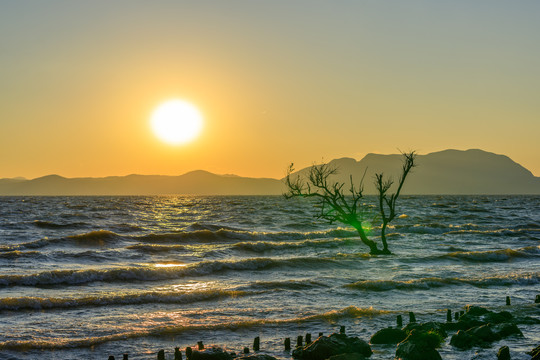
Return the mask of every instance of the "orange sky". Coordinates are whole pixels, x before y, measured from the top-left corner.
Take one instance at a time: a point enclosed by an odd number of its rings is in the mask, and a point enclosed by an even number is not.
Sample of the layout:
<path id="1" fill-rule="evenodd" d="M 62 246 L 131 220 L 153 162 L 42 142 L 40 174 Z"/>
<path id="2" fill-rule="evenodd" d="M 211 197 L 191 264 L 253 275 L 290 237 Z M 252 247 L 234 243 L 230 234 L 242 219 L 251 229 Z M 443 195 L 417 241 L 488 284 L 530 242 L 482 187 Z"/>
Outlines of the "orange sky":
<path id="1" fill-rule="evenodd" d="M 103 1 L 79 2 L 51 0 L 0 3 L 0 177 L 36 177 L 54 173 L 68 177 L 122 175 L 134 173 L 176 175 L 197 169 L 255 177 L 282 177 L 290 161 L 300 166 L 344 156 L 359 158 L 370 152 L 387 153 L 416 149 L 422 154 L 449 148 L 460 149 L 476 148 L 507 155 L 540 177 L 540 91 L 539 2 L 467 1 L 438 2 L 428 1 L 296 1 L 292 2 L 214 1 Z M 202 111 L 205 122 L 200 138 L 189 144 L 171 147 L 155 137 L 150 128 L 150 114 L 161 102 L 174 98 L 189 100 Z"/>

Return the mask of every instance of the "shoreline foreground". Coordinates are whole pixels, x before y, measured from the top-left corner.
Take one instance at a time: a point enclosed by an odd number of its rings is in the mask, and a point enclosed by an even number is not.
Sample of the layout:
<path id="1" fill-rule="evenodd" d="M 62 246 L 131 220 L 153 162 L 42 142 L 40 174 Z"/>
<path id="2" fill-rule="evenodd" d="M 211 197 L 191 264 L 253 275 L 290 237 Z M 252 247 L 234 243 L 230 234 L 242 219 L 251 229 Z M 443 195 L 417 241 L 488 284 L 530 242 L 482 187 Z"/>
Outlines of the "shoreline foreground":
<path id="1" fill-rule="evenodd" d="M 396 315 L 396 325 L 380 329 L 367 341 L 356 336 L 346 334 L 345 326 L 341 326 L 339 332 L 328 335 L 321 333 L 312 342 L 312 334 L 299 335 L 294 339 L 296 346 L 291 346 L 291 338 L 285 338 L 283 342 L 283 352 L 279 358 L 306 360 L 366 360 L 381 347 L 395 346 L 395 360 L 437 360 L 442 359 L 438 349 L 447 342 L 455 352 L 477 348 L 493 348 L 495 342 L 509 338 L 524 336 L 518 325 L 540 325 L 540 318 L 528 316 L 515 316 L 505 310 L 498 312 L 480 306 L 466 305 L 463 310 L 454 311 L 447 309 L 445 322 L 430 321 L 421 323 L 417 321 L 414 312 L 409 312 L 407 325 L 403 327 L 403 315 Z M 157 354 L 157 360 L 173 359 L 178 360 L 184 359 L 191 360 L 279 360 L 261 348 L 261 340 L 258 335 L 254 340 L 251 348 L 245 347 L 240 351 L 230 351 L 226 345 L 215 345 L 205 346 L 203 341 L 198 341 L 196 346 L 183 348 L 175 347 L 173 354 L 166 354 L 165 350 L 160 350 Z M 497 350 L 497 360 L 509 360 L 516 357 L 511 347 L 504 345 Z M 529 355 L 531 360 L 540 360 L 540 341 L 534 348 L 522 355 Z M 540 293 L 536 297 L 533 305 L 540 311 Z M 506 306 L 511 307 L 511 298 L 506 296 Z M 129 354 L 122 354 L 122 360 L 129 360 Z M 115 355 L 109 355 L 108 360 L 116 360 Z"/>

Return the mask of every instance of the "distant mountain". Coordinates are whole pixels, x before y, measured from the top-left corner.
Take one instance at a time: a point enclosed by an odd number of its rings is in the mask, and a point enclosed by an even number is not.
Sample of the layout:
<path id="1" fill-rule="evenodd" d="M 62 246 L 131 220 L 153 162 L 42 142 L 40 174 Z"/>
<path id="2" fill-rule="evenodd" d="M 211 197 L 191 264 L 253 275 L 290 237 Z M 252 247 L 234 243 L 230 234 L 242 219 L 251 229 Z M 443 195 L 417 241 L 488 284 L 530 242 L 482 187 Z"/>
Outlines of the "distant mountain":
<path id="1" fill-rule="evenodd" d="M 403 194 L 540 194 L 540 178 L 534 176 L 531 172 L 504 155 L 499 155 L 475 149 L 465 151 L 455 150 L 446 150 L 425 155 L 417 155 L 417 165 L 407 179 L 403 190 Z M 369 154 L 359 161 L 349 158 L 343 158 L 330 161 L 329 164 L 337 168 L 340 173 L 333 180 L 349 183 L 351 174 L 354 180 L 360 181 L 365 171 L 364 184 L 365 194 L 375 194 L 373 183 L 374 174 L 382 172 L 396 180 L 400 176 L 401 164 L 401 154 L 389 155 Z M 310 168 L 306 168 L 299 171 L 300 174 L 304 173 Z"/>
<path id="2" fill-rule="evenodd" d="M 260 178 L 250 178 L 227 175 L 217 175 L 206 171 L 198 170 L 178 176 L 138 175 L 118 176 L 99 178 L 66 178 L 56 175 L 50 175 L 26 181 L 8 181 L 12 179 L 0 179 L 0 195 L 149 195 L 172 194 L 201 195 L 241 195 L 282 194 L 282 182 L 276 179 Z"/>
<path id="3" fill-rule="evenodd" d="M 21 178 L 9 179 L 0 179 L 0 195 L 148 195 L 171 194 L 204 195 L 277 195 L 283 193 L 284 187 L 282 180 L 266 178 L 250 178 L 233 175 L 217 175 L 206 171 L 199 170 L 177 176 L 141 175 L 116 176 L 100 178 L 67 178 L 57 175 L 50 175 L 30 180 Z M 531 172 L 504 155 L 499 155 L 479 150 L 446 150 L 417 156 L 417 165 L 409 176 L 403 190 L 403 194 L 540 194 L 540 178 L 534 176 Z M 374 194 L 373 178 L 375 173 L 382 172 L 397 179 L 401 166 L 401 154 L 389 155 L 369 154 L 359 161 L 351 158 L 332 159 L 329 164 L 338 168 L 340 173 L 334 179 L 348 183 L 350 175 L 358 182 L 364 174 L 365 194 Z M 309 168 L 304 168 L 296 174 L 305 174 Z"/>

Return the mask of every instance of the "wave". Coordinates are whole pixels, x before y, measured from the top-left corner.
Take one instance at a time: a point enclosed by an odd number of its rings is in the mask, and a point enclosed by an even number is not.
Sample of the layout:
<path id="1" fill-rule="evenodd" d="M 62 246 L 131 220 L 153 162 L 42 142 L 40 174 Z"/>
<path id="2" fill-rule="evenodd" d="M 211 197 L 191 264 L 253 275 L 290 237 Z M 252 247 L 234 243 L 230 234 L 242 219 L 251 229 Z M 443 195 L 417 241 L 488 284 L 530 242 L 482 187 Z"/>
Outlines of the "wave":
<path id="1" fill-rule="evenodd" d="M 329 238 L 348 238 L 358 236 L 356 231 L 339 228 L 322 231 L 302 232 L 291 232 L 287 231 L 275 232 L 262 232 L 223 228 L 219 228 L 213 225 L 210 229 L 201 229 L 176 233 L 150 234 L 130 238 L 141 242 L 156 243 L 171 243 L 191 241 L 202 242 L 227 241 L 232 240 L 257 241 L 272 240 L 299 240 Z"/>
<path id="2" fill-rule="evenodd" d="M 50 221 L 34 220 L 33 224 L 37 227 L 42 228 L 52 229 L 67 228 L 76 228 L 88 225 L 87 223 L 82 222 L 68 223 L 64 224 L 52 222 Z"/>
<path id="3" fill-rule="evenodd" d="M 325 288 L 329 286 L 325 284 L 314 280 L 286 280 L 284 281 L 257 281 L 250 284 L 247 288 L 254 290 L 303 290 L 307 289 L 325 287 Z"/>
<path id="4" fill-rule="evenodd" d="M 470 285 L 481 288 L 495 286 L 532 285 L 540 283 L 540 273 L 525 273 L 523 274 L 514 274 L 499 276 L 495 276 L 479 278 L 459 278 L 455 277 L 449 278 L 433 277 L 401 281 L 397 280 L 366 280 L 360 281 L 350 284 L 344 285 L 345 287 L 365 291 L 379 291 L 402 290 L 424 290 L 448 286 Z"/>
<path id="5" fill-rule="evenodd" d="M 206 290 L 188 293 L 168 292 L 148 292 L 114 295 L 89 296 L 78 298 L 60 298 L 50 297 L 46 298 L 36 297 L 22 297 L 0 298 L 0 311 L 5 310 L 35 310 L 65 308 L 72 308 L 96 306 L 131 305 L 161 303 L 187 304 L 196 302 L 213 300 L 228 297 L 234 298 L 247 295 L 248 293 L 244 291 L 228 290 Z"/>
<path id="6" fill-rule="evenodd" d="M 349 240 L 331 239 L 333 240 L 306 240 L 298 242 L 270 242 L 266 241 L 252 242 L 240 242 L 233 245 L 233 248 L 245 251 L 260 253 L 272 250 L 286 250 L 304 248 L 308 247 L 311 248 L 337 248 L 343 246 L 355 245 L 356 242 Z"/>
<path id="7" fill-rule="evenodd" d="M 107 269 L 61 270 L 47 271 L 26 275 L 0 275 L 0 286 L 32 286 L 55 285 L 79 285 L 98 281 L 109 282 L 140 281 L 154 281 L 179 278 L 189 276 L 201 276 L 228 271 L 246 271 L 263 270 L 282 267 L 307 268 L 311 267 L 316 269 L 329 264 L 336 264 L 334 260 L 327 258 L 303 257 L 281 259 L 263 258 L 255 258 L 240 260 L 225 260 L 205 261 L 183 266 L 162 267 L 148 266 L 111 268 Z"/>
<path id="8" fill-rule="evenodd" d="M 0 252 L 0 259 L 8 259 L 29 258 L 34 258 L 32 259 L 38 258 L 44 256 L 43 254 L 37 251 L 26 251 L 12 250 L 10 251 L 6 251 Z"/>
<path id="9" fill-rule="evenodd" d="M 379 310 L 371 308 L 360 308 L 352 306 L 343 309 L 331 311 L 320 314 L 284 319 L 260 319 L 214 324 L 192 325 L 183 326 L 181 325 L 163 326 L 142 330 L 129 331 L 102 336 L 73 339 L 59 338 L 52 340 L 15 340 L 0 342 L 0 350 L 14 350 L 21 351 L 35 349 L 46 350 L 75 348 L 80 347 L 91 347 L 108 342 L 147 337 L 158 337 L 166 335 L 175 335 L 191 331 L 208 331 L 231 330 L 256 328 L 267 325 L 295 324 L 300 323 L 307 323 L 315 321 L 334 321 L 347 318 L 357 318 L 365 316 L 374 316 L 389 313 L 389 311 Z"/>
<path id="10" fill-rule="evenodd" d="M 504 228 L 506 229 L 482 230 L 476 230 L 470 229 L 456 230 L 445 232 L 445 235 L 451 235 L 474 234 L 486 235 L 499 236 L 510 236 L 514 237 L 517 236 L 521 236 L 525 234 L 536 233 L 540 233 L 540 229 L 523 229 L 525 228 L 517 229 L 510 229 Z"/>
<path id="11" fill-rule="evenodd" d="M 182 245 L 168 245 L 148 244 L 134 244 L 136 245 L 131 245 L 126 247 L 127 249 L 140 251 L 146 253 L 157 253 L 177 251 L 181 251 L 186 250 L 186 246 Z"/>
<path id="12" fill-rule="evenodd" d="M 518 249 L 505 249 L 482 251 L 458 251 L 446 254 L 440 257 L 441 258 L 457 259 L 474 262 L 491 262 L 506 261 L 518 258 L 528 258 L 535 257 L 540 255 L 540 246 L 531 246 Z"/>
<path id="13" fill-rule="evenodd" d="M 96 230 L 96 231 L 59 238 L 44 238 L 15 245 L 6 245 L 0 246 L 0 251 L 9 251 L 29 249 L 37 249 L 53 245 L 69 245 L 92 246 L 102 246 L 106 244 L 109 244 L 115 240 L 120 239 L 121 236 L 113 232 L 105 230 Z"/>

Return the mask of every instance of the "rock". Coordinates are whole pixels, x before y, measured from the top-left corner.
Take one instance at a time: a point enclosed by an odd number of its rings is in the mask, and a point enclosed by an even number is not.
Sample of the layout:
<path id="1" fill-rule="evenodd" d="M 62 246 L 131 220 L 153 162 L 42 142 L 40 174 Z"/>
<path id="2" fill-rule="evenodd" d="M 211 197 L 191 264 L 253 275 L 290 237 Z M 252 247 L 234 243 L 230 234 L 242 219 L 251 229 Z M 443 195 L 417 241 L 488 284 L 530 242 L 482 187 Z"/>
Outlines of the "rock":
<path id="1" fill-rule="evenodd" d="M 513 315 L 506 311 L 503 311 L 498 313 L 492 312 L 487 313 L 483 318 L 483 319 L 486 323 L 497 324 L 510 321 L 513 319 Z"/>
<path id="2" fill-rule="evenodd" d="M 460 349 L 468 349 L 473 347 L 475 343 L 475 341 L 473 337 L 468 333 L 464 330 L 460 330 L 454 335 L 453 335 L 450 341 L 450 344 Z"/>
<path id="3" fill-rule="evenodd" d="M 329 336 L 322 336 L 320 337 L 310 344 L 303 347 L 298 348 L 293 351 L 293 357 L 303 360 L 325 360 L 331 356 L 344 354 L 357 353 L 363 356 L 367 357 L 371 356 L 372 352 L 371 348 L 368 343 L 356 337 L 351 337 L 344 334 L 338 334 L 334 333 Z"/>
<path id="4" fill-rule="evenodd" d="M 484 308 L 478 306 L 468 305 L 466 308 L 466 314 L 468 314 L 471 316 L 480 316 L 490 312 L 490 311 Z"/>
<path id="5" fill-rule="evenodd" d="M 508 346 L 504 346 L 500 348 L 497 354 L 497 360 L 511 360 L 509 349 L 509 347 Z"/>
<path id="6" fill-rule="evenodd" d="M 226 352 L 222 349 L 217 347 L 212 347 L 204 350 L 196 350 L 192 352 L 191 356 L 191 360 L 230 360 L 233 358 L 232 355 Z"/>
<path id="7" fill-rule="evenodd" d="M 478 339 L 485 342 L 492 342 L 500 339 L 500 336 L 494 332 L 493 331 L 490 325 L 489 324 L 473 328 L 467 331 L 469 334 Z"/>
<path id="8" fill-rule="evenodd" d="M 252 354 L 254 355 L 250 355 L 237 358 L 234 360 L 277 360 L 276 358 L 268 355 L 262 354 Z"/>
<path id="9" fill-rule="evenodd" d="M 523 335 L 520 329 L 515 324 L 511 323 L 502 323 L 504 324 L 500 324 L 492 326 L 493 331 L 501 338 L 504 338 L 512 335 L 523 336 Z"/>
<path id="10" fill-rule="evenodd" d="M 531 360 L 540 360 L 540 345 L 536 347 L 530 352 L 528 354 L 532 356 Z"/>
<path id="11" fill-rule="evenodd" d="M 407 337 L 407 332 L 401 329 L 389 327 L 390 328 L 385 328 L 378 331 L 371 337 L 370 342 L 372 344 L 397 344 L 402 341 Z"/>
<path id="12" fill-rule="evenodd" d="M 396 352 L 396 359 L 407 360 L 442 360 L 441 356 L 435 348 L 439 346 L 442 339 L 437 333 L 431 332 L 425 332 L 413 329 L 406 339 L 399 343 Z"/>
<path id="13" fill-rule="evenodd" d="M 408 333 L 409 333 L 413 330 L 417 330 L 422 332 L 426 332 L 433 331 L 439 334 L 442 338 L 446 338 L 447 334 L 445 330 L 446 324 L 434 322 L 428 322 L 424 323 L 410 323 L 402 330 L 404 330 Z"/>
<path id="14" fill-rule="evenodd" d="M 500 339 L 501 337 L 497 332 L 492 331 L 492 326 L 488 324 L 472 328 L 466 331 L 461 330 L 456 333 L 451 339 L 450 344 L 460 349 L 469 349 L 475 346 L 488 346 L 488 344 L 492 342 Z"/>
<path id="15" fill-rule="evenodd" d="M 335 355 L 328 358 L 327 360 L 364 360 L 367 358 L 366 357 L 358 353 L 349 353 L 345 354 Z"/>

